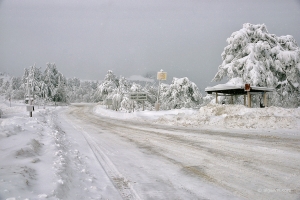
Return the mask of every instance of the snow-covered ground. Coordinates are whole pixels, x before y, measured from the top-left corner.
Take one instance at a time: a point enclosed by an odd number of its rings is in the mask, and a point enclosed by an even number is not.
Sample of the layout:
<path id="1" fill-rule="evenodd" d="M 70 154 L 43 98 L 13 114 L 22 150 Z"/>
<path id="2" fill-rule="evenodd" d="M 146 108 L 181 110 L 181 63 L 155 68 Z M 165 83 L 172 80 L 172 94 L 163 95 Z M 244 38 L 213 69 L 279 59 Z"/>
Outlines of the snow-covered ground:
<path id="1" fill-rule="evenodd" d="M 46 109 L 35 107 L 32 118 L 30 118 L 24 104 L 13 102 L 11 107 L 9 107 L 9 102 L 0 103 L 0 109 L 4 112 L 0 122 L 0 200 L 31 199 L 121 199 L 116 190 L 107 177 L 104 171 L 99 170 L 99 164 L 95 163 L 95 159 L 90 149 L 86 150 L 83 136 L 78 132 L 70 130 L 66 124 L 62 125 L 57 119 L 56 111 L 66 109 L 63 107 L 46 107 Z M 62 127 L 69 131 L 73 134 L 66 134 Z"/>
<path id="2" fill-rule="evenodd" d="M 137 111 L 129 113 L 113 111 L 105 108 L 104 106 L 99 105 L 93 110 L 96 114 L 119 119 L 127 119 L 151 122 L 158 124 L 162 124 L 176 126 L 182 126 L 201 127 L 209 129 L 227 129 L 250 130 L 277 130 L 281 129 L 293 131 L 299 130 L 300 126 L 300 108 L 292 108 L 288 109 L 277 107 L 255 108 L 251 108 L 241 105 L 208 104 L 208 105 L 200 108 L 200 110 L 186 109 L 178 109 L 163 111 Z"/>
<path id="3" fill-rule="evenodd" d="M 218 184 L 212 186 L 204 182 L 200 184 L 202 189 L 198 191 L 199 180 L 189 179 L 175 174 L 197 171 L 199 159 L 187 160 L 191 165 L 184 167 L 184 171 L 175 167 L 170 167 L 170 163 L 149 154 L 147 160 L 137 148 L 122 141 L 114 145 L 117 136 L 109 135 L 105 128 L 98 130 L 73 119 L 68 118 L 66 114 L 62 114 L 68 107 L 46 107 L 46 109 L 36 107 L 31 119 L 22 102 L 13 102 L 11 107 L 2 97 L 0 105 L 3 115 L 0 121 L 0 199 L 12 200 L 17 199 L 147 199 L 155 198 L 162 199 L 167 195 L 184 199 L 201 196 L 206 198 L 219 199 L 231 199 L 236 197 Z M 273 107 L 267 108 L 247 108 L 243 106 L 209 104 L 199 110 L 185 109 L 166 111 L 141 111 L 130 113 L 125 113 L 109 110 L 101 105 L 95 107 L 93 112 L 97 115 L 134 122 L 138 121 L 156 124 L 170 125 L 174 127 L 199 127 L 209 130 L 235 131 L 246 132 L 268 132 L 275 135 L 279 132 L 298 136 L 300 125 L 300 109 L 286 109 Z M 183 149 L 174 140 L 170 144 L 177 155 L 183 159 L 188 151 Z M 151 136 L 150 131 L 155 128 L 147 128 L 143 139 L 138 141 L 150 142 L 156 138 Z M 289 194 L 293 185 L 280 189 Z M 133 129 L 130 140 L 135 140 L 137 130 Z M 101 138 L 99 134 L 110 139 L 106 141 L 93 139 Z M 184 136 L 185 140 L 195 136 L 189 133 Z M 156 144 L 162 143 L 162 138 L 157 138 Z M 131 161 L 123 160 L 121 156 L 127 156 Z M 223 145 L 219 141 L 211 145 Z M 172 193 L 171 188 L 175 188 L 178 192 Z M 169 152 L 164 156 L 171 156 L 173 152 Z M 95 135 L 89 135 L 90 131 L 94 131 Z M 148 174 L 157 172 L 157 176 Z M 299 170 L 298 165 L 292 170 Z M 270 193 L 275 194 L 272 187 Z M 159 187 L 161 191 L 154 192 Z M 186 146 L 187 150 L 193 146 Z M 162 168 L 169 168 L 168 172 Z M 136 171 L 142 169 L 144 173 Z M 154 152 L 160 150 L 150 149 Z M 290 154 L 293 158 L 298 156 Z M 251 192 L 246 194 L 254 196 Z M 299 173 L 294 175 L 299 178 Z M 115 149 L 118 145 L 121 149 Z M 205 170 L 210 173 L 209 169 Z"/>

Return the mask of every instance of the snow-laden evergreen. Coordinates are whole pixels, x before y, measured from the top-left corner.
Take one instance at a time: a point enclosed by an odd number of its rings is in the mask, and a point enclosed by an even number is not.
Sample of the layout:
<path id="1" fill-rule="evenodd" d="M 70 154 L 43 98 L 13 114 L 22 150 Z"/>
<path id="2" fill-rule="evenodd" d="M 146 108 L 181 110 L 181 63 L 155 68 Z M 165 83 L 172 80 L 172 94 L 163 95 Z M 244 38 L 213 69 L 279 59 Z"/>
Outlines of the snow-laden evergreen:
<path id="1" fill-rule="evenodd" d="M 299 106 L 300 96 L 300 50 L 294 38 L 290 35 L 279 37 L 273 34 L 270 34 L 264 24 L 252 25 L 254 24 L 245 23 L 242 29 L 233 33 L 227 40 L 228 45 L 224 49 L 222 56 L 223 63 L 219 67 L 218 71 L 213 80 L 219 81 L 226 77 L 229 79 L 237 78 L 237 77 L 242 79 L 244 83 L 249 83 L 254 86 L 269 87 L 275 88 L 276 90 L 271 97 L 271 103 L 274 105 L 288 107 L 295 107 Z"/>
<path id="2" fill-rule="evenodd" d="M 15 99 L 19 100 L 24 98 L 24 95 L 25 93 L 21 87 L 22 83 L 21 77 L 17 77 L 11 76 L 8 74 L 1 72 L 0 73 L 0 94 L 2 94 L 4 95 L 6 99 Z"/>
<path id="3" fill-rule="evenodd" d="M 104 79 L 104 80 L 98 87 L 95 95 L 97 95 L 99 99 L 105 101 L 108 95 L 112 94 L 115 89 L 119 86 L 119 81 L 116 77 L 114 73 L 110 70 L 107 73 L 107 74 Z"/>
<path id="4" fill-rule="evenodd" d="M 24 94 L 28 94 L 28 88 L 33 96 L 36 102 L 42 100 L 43 102 L 48 101 L 54 101 L 65 102 L 67 101 L 65 87 L 66 82 L 66 78 L 57 69 L 56 65 L 53 63 L 47 63 L 47 66 L 44 72 L 42 72 L 41 68 L 37 67 L 34 65 L 24 69 L 24 73 L 21 79 L 21 87 L 24 92 Z M 29 88 L 28 86 L 29 83 Z"/>
<path id="5" fill-rule="evenodd" d="M 66 95 L 61 93 L 65 90 L 63 88 L 66 83 L 66 79 L 63 74 L 59 72 L 55 64 L 56 63 L 47 63 L 47 66 L 44 73 L 43 79 L 47 87 L 48 93 L 49 94 L 47 96 L 51 99 L 55 101 L 60 101 L 64 102 L 67 100 L 63 97 Z"/>
<path id="6" fill-rule="evenodd" d="M 182 107 L 188 108 L 192 108 L 197 106 L 201 103 L 202 99 L 202 96 L 196 84 L 191 81 L 186 77 L 182 78 L 176 78 L 174 77 L 171 85 L 170 86 L 164 85 L 162 85 L 161 92 L 161 108 L 166 110 L 171 109 L 184 108 Z"/>

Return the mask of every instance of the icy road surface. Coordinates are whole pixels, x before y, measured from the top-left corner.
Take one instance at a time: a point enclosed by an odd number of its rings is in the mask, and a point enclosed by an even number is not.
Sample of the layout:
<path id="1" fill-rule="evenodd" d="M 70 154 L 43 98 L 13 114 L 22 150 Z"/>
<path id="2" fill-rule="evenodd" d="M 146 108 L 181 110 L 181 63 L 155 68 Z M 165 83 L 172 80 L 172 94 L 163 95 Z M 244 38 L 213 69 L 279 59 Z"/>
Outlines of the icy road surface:
<path id="1" fill-rule="evenodd" d="M 59 120 L 67 134 L 72 134 L 72 127 L 84 135 L 86 148 L 90 148 L 97 159 L 100 171 L 104 171 L 119 194 L 121 198 L 126 199 L 300 199 L 300 134 L 292 134 L 258 131 L 209 131 L 196 128 L 188 128 L 153 124 L 130 120 L 115 119 L 94 115 L 92 105 L 74 105 L 61 113 Z"/>

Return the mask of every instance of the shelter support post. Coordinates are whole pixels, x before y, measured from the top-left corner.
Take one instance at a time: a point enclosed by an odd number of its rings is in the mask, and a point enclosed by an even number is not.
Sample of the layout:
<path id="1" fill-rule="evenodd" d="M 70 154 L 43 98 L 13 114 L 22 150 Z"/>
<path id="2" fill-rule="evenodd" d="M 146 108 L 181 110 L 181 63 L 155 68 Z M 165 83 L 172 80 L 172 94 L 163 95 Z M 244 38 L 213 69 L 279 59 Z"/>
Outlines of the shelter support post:
<path id="1" fill-rule="evenodd" d="M 134 112 L 134 101 L 132 99 L 132 112 Z"/>
<path id="2" fill-rule="evenodd" d="M 29 101 L 29 105 L 33 105 L 32 104 L 31 96 L 29 94 L 29 99 L 30 97 Z M 30 111 L 29 116 L 32 117 L 32 111 Z"/>
<path id="3" fill-rule="evenodd" d="M 216 91 L 216 104 L 218 104 L 218 93 Z"/>
<path id="4" fill-rule="evenodd" d="M 233 96 L 231 96 L 231 104 L 233 104 Z"/>
<path id="5" fill-rule="evenodd" d="M 141 101 L 143 102 L 143 110 L 144 112 L 144 107 L 145 101 Z"/>
<path id="6" fill-rule="evenodd" d="M 251 106 L 251 96 L 250 91 L 247 91 L 247 95 L 248 105 L 249 109 Z"/>
<path id="7" fill-rule="evenodd" d="M 263 98 L 264 102 L 264 106 L 267 107 L 268 106 L 267 103 L 267 92 L 264 92 Z"/>
<path id="8" fill-rule="evenodd" d="M 244 96 L 244 106 L 246 106 L 246 95 L 242 95 Z"/>

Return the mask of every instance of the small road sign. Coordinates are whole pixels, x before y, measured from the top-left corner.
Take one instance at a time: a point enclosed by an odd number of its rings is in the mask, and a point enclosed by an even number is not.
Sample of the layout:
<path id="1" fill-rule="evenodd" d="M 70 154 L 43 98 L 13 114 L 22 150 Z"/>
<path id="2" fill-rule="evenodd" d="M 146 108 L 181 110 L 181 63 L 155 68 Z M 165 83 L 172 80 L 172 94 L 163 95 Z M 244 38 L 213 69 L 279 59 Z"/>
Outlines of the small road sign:
<path id="1" fill-rule="evenodd" d="M 142 101 L 146 101 L 147 99 L 147 94 L 145 93 L 140 92 L 138 93 L 130 93 L 130 98 L 131 100 Z"/>
<path id="2" fill-rule="evenodd" d="M 166 72 L 161 71 L 157 73 L 157 79 L 160 80 L 166 80 L 167 78 L 167 72 Z"/>
<path id="3" fill-rule="evenodd" d="M 245 84 L 245 89 L 244 90 L 248 92 L 249 90 L 250 92 L 251 86 L 250 88 L 250 84 Z"/>
<path id="4" fill-rule="evenodd" d="M 34 110 L 34 106 L 32 105 L 27 105 L 26 108 L 28 112 L 33 112 Z"/>
<path id="5" fill-rule="evenodd" d="M 133 100 L 132 102 L 133 110 L 134 113 L 134 100 L 137 101 L 142 101 L 143 105 L 143 112 L 144 110 L 144 103 L 147 99 L 147 94 L 142 92 L 138 92 L 134 93 L 130 93 L 130 99 Z"/>

